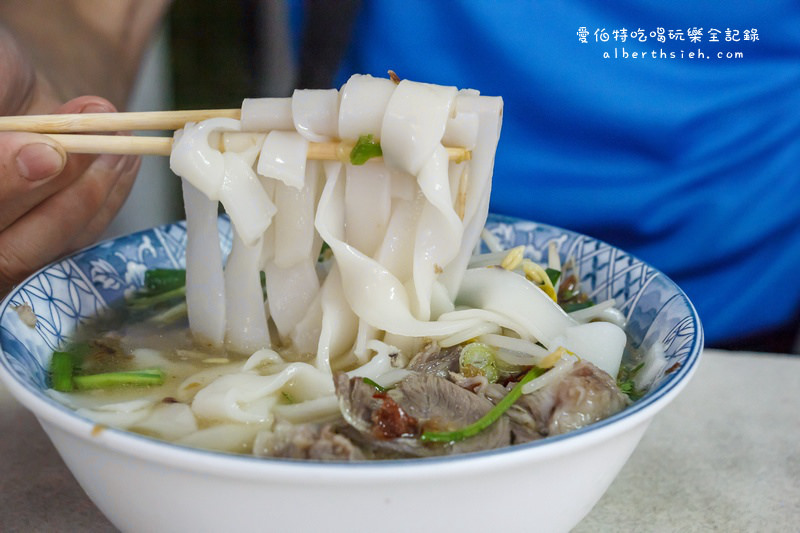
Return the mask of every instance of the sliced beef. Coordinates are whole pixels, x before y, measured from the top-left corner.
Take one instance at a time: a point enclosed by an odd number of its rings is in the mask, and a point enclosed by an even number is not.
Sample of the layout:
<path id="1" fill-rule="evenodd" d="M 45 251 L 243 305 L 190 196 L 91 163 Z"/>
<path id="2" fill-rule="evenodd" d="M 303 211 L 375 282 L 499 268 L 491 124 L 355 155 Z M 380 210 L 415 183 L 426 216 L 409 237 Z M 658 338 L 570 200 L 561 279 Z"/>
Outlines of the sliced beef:
<path id="1" fill-rule="evenodd" d="M 435 375 L 441 378 L 447 379 L 451 372 L 459 372 L 459 358 L 461 351 L 461 346 L 456 346 L 445 348 L 441 348 L 438 343 L 432 342 L 416 355 L 408 364 L 407 369 L 411 371 Z"/>
<path id="2" fill-rule="evenodd" d="M 518 402 L 508 409 L 504 415 L 510 423 L 512 444 L 521 443 L 539 439 L 544 436 L 538 431 L 539 425 L 528 410 L 519 406 Z M 465 377 L 457 373 L 451 373 L 450 379 L 459 386 L 489 400 L 494 404 L 498 403 L 502 398 L 506 396 L 513 386 L 513 383 L 506 387 L 498 383 L 489 383 L 484 376 Z"/>
<path id="3" fill-rule="evenodd" d="M 628 405 L 629 399 L 620 391 L 612 377 L 589 362 L 583 361 L 577 363 L 565 377 L 533 393 L 521 396 L 509 416 L 515 417 L 515 428 L 522 427 L 518 436 L 515 432 L 515 442 L 522 442 L 533 428 L 542 437 L 562 434 L 585 426 L 613 415 Z"/>
<path id="4" fill-rule="evenodd" d="M 476 421 L 490 410 L 512 387 L 464 377 L 450 370 L 453 354 L 442 355 L 443 350 L 427 349 L 412 362 L 416 370 L 388 391 L 383 392 L 364 382 L 362 378 L 349 378 L 345 373 L 335 376 L 336 393 L 346 426 L 336 431 L 357 445 L 368 458 L 422 457 L 479 451 L 535 440 L 580 428 L 616 413 L 628 404 L 628 398 L 619 391 L 613 378 L 587 361 L 577 363 L 558 380 L 533 393 L 523 396 L 496 422 L 474 437 L 449 444 L 425 443 L 419 438 L 423 431 L 451 431 L 463 428 Z"/>
<path id="5" fill-rule="evenodd" d="M 299 459 L 308 459 L 324 461 L 351 461 L 365 459 L 364 455 L 358 447 L 345 436 L 337 432 L 333 425 L 304 424 L 304 425 L 281 428 L 272 433 L 264 443 L 266 456 Z"/>
<path id="6" fill-rule="evenodd" d="M 341 412 L 346 422 L 361 433 L 367 433 L 372 431 L 372 414 L 381 407 L 381 400 L 376 396 L 379 391 L 375 387 L 364 382 L 362 378 L 350 378 L 345 372 L 334 375 L 334 383 Z"/>
<path id="7" fill-rule="evenodd" d="M 492 408 L 493 404 L 488 400 L 460 387 L 452 382 L 432 374 L 412 373 L 387 393 L 379 392 L 359 378 L 349 378 L 343 374 L 338 375 L 335 380 L 337 393 L 344 418 L 355 431 L 346 433 L 376 454 L 392 453 L 402 456 L 422 457 L 475 451 L 495 448 L 511 444 L 511 435 L 509 421 L 503 418 L 474 437 L 450 444 L 423 443 L 418 437 L 423 430 L 446 431 L 459 429 L 477 420 Z M 395 428 L 387 432 L 386 427 Z"/>

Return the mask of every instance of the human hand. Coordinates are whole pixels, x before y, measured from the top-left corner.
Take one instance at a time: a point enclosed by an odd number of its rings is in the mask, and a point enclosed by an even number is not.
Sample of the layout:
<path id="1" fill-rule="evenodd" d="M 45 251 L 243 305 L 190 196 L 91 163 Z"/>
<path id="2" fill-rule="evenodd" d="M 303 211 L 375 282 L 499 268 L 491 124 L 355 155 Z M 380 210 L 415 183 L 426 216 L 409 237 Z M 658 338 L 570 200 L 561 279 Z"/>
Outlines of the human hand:
<path id="1" fill-rule="evenodd" d="M 136 156 L 68 154 L 48 137 L 39 134 L 1 132 L 0 137 L 0 297 L 5 296 L 14 285 L 39 268 L 67 253 L 91 244 L 103 231 L 123 204 L 132 186 L 141 161 Z M 36 70 L 9 33 L 0 29 L 0 115 L 15 115 L 37 113 L 66 113 L 115 112 L 115 107 L 107 100 L 94 96 L 83 96 L 61 103 L 55 86 Z"/>

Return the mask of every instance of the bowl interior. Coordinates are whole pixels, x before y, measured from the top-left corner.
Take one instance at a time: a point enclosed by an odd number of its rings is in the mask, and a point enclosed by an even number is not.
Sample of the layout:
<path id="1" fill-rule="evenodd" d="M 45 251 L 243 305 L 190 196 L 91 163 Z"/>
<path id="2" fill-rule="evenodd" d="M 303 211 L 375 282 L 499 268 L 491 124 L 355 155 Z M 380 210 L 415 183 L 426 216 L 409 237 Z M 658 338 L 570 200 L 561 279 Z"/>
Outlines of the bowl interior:
<path id="1" fill-rule="evenodd" d="M 15 289 L 0 305 L 0 378 L 9 379 L 46 402 L 62 407 L 44 393 L 47 387 L 47 370 L 52 352 L 68 338 L 79 324 L 92 318 L 120 299 L 142 287 L 145 271 L 151 268 L 183 268 L 185 259 L 186 229 L 182 221 L 100 243 L 44 268 Z M 582 289 L 597 302 L 613 298 L 627 319 L 627 329 L 633 350 L 646 352 L 660 346 L 664 357 L 657 368 L 643 368 L 642 372 L 652 372 L 655 378 L 646 395 L 629 408 L 604 422 L 609 423 L 629 413 L 643 408 L 666 394 L 689 375 L 699 356 L 703 341 L 702 329 L 696 312 L 686 295 L 664 274 L 627 253 L 596 239 L 554 226 L 508 217 L 490 215 L 487 228 L 505 248 L 525 244 L 527 256 L 537 261 L 546 260 L 549 243 L 556 242 L 562 259 L 572 258 L 577 265 Z M 223 253 L 230 251 L 232 235 L 229 219 L 221 216 L 219 224 Z M 20 306 L 30 306 L 37 318 L 34 329 L 24 324 L 17 311 Z"/>

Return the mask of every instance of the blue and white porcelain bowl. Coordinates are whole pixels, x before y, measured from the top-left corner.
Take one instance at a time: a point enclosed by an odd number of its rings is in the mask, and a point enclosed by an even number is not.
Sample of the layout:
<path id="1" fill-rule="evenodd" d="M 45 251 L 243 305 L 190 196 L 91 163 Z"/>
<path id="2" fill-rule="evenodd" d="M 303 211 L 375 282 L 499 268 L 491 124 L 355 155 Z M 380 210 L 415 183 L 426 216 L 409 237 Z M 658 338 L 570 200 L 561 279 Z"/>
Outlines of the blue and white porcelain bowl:
<path id="1" fill-rule="evenodd" d="M 460 456 L 353 464 L 305 462 L 247 457 L 187 448 L 115 429 L 95 430 L 95 425 L 45 394 L 50 354 L 83 322 L 142 286 L 145 271 L 152 267 L 183 267 L 186 236 L 184 223 L 171 224 L 102 243 L 44 268 L 15 289 L 0 305 L 0 376 L 11 393 L 34 413 L 75 477 L 100 510 L 122 531 L 223 531 L 227 530 L 314 531 L 450 531 L 487 531 L 501 526 L 504 531 L 567 531 L 579 522 L 599 500 L 635 448 L 655 414 L 676 397 L 696 369 L 704 338 L 696 311 L 684 293 L 662 273 L 625 252 L 584 235 L 535 222 L 492 216 L 487 226 L 506 248 L 524 243 L 528 257 L 543 258 L 550 242 L 556 242 L 562 257 L 576 259 L 583 289 L 598 301 L 613 297 L 628 320 L 628 332 L 632 346 L 645 351 L 660 342 L 668 362 L 644 397 L 612 417 L 572 433 L 512 447 Z M 17 310 L 27 304 L 37 316 L 35 328 L 25 324 Z M 231 232 L 227 219 L 219 219 L 224 247 L 230 248 Z"/>

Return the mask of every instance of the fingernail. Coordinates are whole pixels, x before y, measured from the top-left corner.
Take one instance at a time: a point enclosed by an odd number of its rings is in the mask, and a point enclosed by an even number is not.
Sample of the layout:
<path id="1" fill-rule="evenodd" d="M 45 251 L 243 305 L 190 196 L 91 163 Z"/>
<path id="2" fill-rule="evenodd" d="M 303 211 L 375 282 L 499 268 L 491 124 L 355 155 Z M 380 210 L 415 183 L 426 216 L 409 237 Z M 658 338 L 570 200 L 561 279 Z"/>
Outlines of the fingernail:
<path id="1" fill-rule="evenodd" d="M 66 162 L 64 154 L 51 145 L 44 143 L 32 143 L 22 147 L 17 154 L 16 161 L 17 169 L 20 176 L 30 181 L 40 181 L 51 177 L 61 172 Z"/>
<path id="2" fill-rule="evenodd" d="M 111 108 L 107 106 L 95 103 L 90 103 L 81 109 L 81 113 L 105 113 L 112 112 Z"/>

